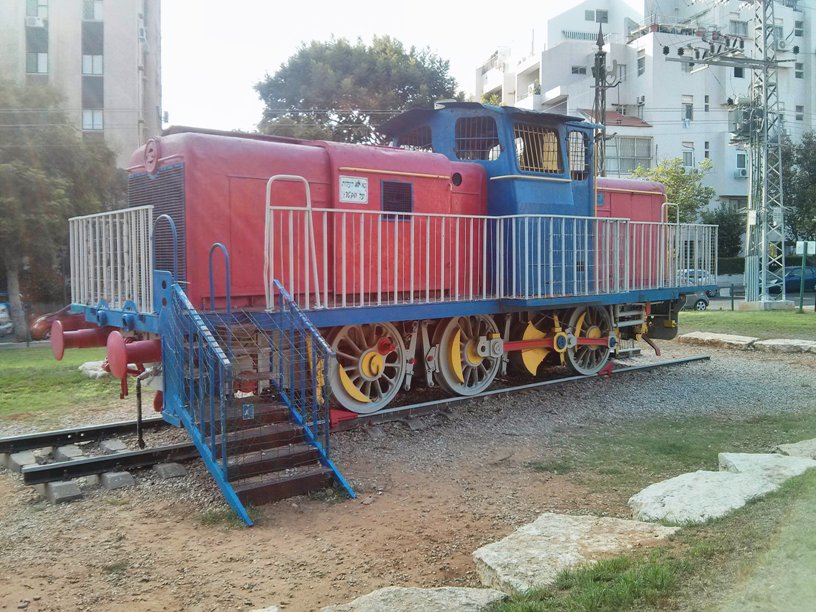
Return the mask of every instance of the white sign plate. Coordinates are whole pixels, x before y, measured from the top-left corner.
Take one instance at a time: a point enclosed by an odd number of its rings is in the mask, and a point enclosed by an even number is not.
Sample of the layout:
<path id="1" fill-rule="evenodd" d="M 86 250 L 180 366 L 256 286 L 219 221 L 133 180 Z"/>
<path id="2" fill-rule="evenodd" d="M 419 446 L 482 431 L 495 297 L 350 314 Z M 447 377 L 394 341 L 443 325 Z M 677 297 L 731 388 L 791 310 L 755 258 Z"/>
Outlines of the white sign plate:
<path id="1" fill-rule="evenodd" d="M 816 241 L 797 241 L 796 246 L 795 255 L 811 255 L 816 254 Z M 805 252 L 805 247 L 807 247 L 807 252 Z"/>
<path id="2" fill-rule="evenodd" d="M 364 204 L 368 204 L 368 179 L 364 177 L 339 176 L 339 182 L 339 200 L 341 203 Z"/>

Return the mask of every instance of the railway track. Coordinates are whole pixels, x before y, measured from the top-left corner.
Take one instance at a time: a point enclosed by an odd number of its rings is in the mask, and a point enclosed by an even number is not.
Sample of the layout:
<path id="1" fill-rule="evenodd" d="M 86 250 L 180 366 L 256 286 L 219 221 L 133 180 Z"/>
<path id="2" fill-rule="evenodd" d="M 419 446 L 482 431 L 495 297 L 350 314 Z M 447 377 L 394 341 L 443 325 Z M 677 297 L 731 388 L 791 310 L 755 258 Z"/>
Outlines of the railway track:
<path id="1" fill-rule="evenodd" d="M 188 442 L 102 455 L 82 457 L 67 461 L 26 465 L 21 470 L 24 483 L 30 485 L 42 484 L 130 468 L 142 468 L 165 462 L 182 462 L 198 458 L 198 454 L 193 444 Z M 447 397 L 385 409 L 371 415 L 358 415 L 355 419 L 342 420 L 334 424 L 332 431 L 348 431 L 365 426 L 409 419 L 432 414 L 453 405 L 475 399 L 564 384 L 572 382 L 587 381 L 605 375 L 600 373 L 589 376 L 568 376 L 518 385 L 512 385 L 491 389 L 474 396 L 461 396 Z M 8 454 L 64 444 L 96 442 L 118 436 L 135 434 L 137 430 L 136 420 L 38 433 L 27 435 L 0 438 L 0 453 Z M 644 364 L 619 366 L 614 371 L 615 375 L 649 370 L 709 360 L 707 355 Z M 156 430 L 169 426 L 160 418 L 144 419 L 142 428 Z"/>

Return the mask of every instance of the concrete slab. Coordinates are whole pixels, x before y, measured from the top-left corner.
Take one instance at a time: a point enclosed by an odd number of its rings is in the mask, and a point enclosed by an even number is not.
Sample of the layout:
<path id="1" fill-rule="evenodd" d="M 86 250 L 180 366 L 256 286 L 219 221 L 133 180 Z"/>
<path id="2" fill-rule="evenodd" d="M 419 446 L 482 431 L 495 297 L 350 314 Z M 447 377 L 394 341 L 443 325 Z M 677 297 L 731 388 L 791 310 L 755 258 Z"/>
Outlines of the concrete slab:
<path id="1" fill-rule="evenodd" d="M 321 612 L 415 612 L 419 611 L 448 612 L 487 612 L 497 603 L 507 598 L 504 593 L 490 589 L 446 587 L 432 588 L 413 588 L 392 586 L 377 590 L 347 603 L 323 608 Z"/>
<path id="2" fill-rule="evenodd" d="M 726 472 L 714 472 L 701 470 L 693 473 L 687 473 L 649 486 L 630 498 L 628 504 L 633 510 L 635 519 L 646 521 L 665 521 L 675 524 L 695 524 L 721 517 L 736 509 L 741 507 L 751 499 L 764 495 L 776 489 L 777 485 L 757 475 Z"/>
<path id="3" fill-rule="evenodd" d="M 57 448 L 54 453 L 54 459 L 58 462 L 73 460 L 83 456 L 82 450 L 76 444 L 69 444 Z"/>
<path id="4" fill-rule="evenodd" d="M 11 471 L 18 473 L 21 473 L 23 467 L 27 465 L 32 465 L 37 463 L 36 458 L 33 451 L 22 451 L 20 452 L 10 454 L 7 461 L 7 468 Z"/>
<path id="5" fill-rule="evenodd" d="M 100 448 L 103 452 L 108 453 L 113 453 L 126 451 L 127 447 L 123 441 L 113 438 L 100 442 Z"/>
<path id="6" fill-rule="evenodd" d="M 100 475 L 88 475 L 78 479 L 80 483 L 83 488 L 94 488 L 99 486 L 101 482 Z"/>
<path id="7" fill-rule="evenodd" d="M 76 481 L 72 480 L 71 481 L 51 482 L 46 484 L 46 495 L 50 503 L 54 504 L 70 502 L 82 498 L 82 493 Z"/>
<path id="8" fill-rule="evenodd" d="M 632 548 L 657 543 L 674 533 L 678 528 L 614 518 L 589 516 L 574 516 L 545 513 L 533 522 L 520 528 L 502 540 L 485 546 L 474 552 L 473 556 L 482 584 L 511 594 L 550 584 L 562 570 L 624 552 Z"/>
<path id="9" fill-rule="evenodd" d="M 754 337 L 706 332 L 690 332 L 679 337 L 678 341 L 685 344 L 690 344 L 742 350 L 750 350 L 759 339 Z"/>
<path id="10" fill-rule="evenodd" d="M 786 456 L 779 454 L 731 453 L 719 453 L 719 470 L 735 473 L 753 474 L 760 478 L 764 478 L 777 485 L 781 484 L 790 478 L 800 475 L 809 469 L 816 467 L 816 460 L 808 458 Z"/>
<path id="11" fill-rule="evenodd" d="M 81 364 L 77 369 L 89 378 L 94 379 L 99 379 L 109 377 L 110 373 L 106 371 L 102 368 L 103 362 L 101 361 L 92 361 Z"/>
<path id="12" fill-rule="evenodd" d="M 181 477 L 185 477 L 188 473 L 185 467 L 178 463 L 162 463 L 154 465 L 153 470 L 160 478 L 165 479 Z"/>
<path id="13" fill-rule="evenodd" d="M 792 339 L 770 339 L 755 342 L 753 348 L 759 351 L 777 353 L 803 353 L 812 352 L 816 353 L 816 341 Z"/>
<path id="14" fill-rule="evenodd" d="M 113 490 L 134 485 L 135 481 L 132 475 L 129 472 L 123 471 L 121 472 L 109 472 L 101 474 L 101 482 L 103 487 L 109 490 Z"/>
<path id="15" fill-rule="evenodd" d="M 777 446 L 774 451 L 783 455 L 795 457 L 803 457 L 816 459 L 816 439 L 812 439 L 810 440 L 806 440 L 795 443 L 783 444 Z"/>

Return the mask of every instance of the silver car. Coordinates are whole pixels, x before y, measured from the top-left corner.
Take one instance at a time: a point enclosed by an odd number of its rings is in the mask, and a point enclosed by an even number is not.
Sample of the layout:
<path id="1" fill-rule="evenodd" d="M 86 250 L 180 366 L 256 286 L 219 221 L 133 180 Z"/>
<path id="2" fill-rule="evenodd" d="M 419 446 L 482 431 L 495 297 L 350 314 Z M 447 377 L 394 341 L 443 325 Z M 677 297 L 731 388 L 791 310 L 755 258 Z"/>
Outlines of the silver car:
<path id="1" fill-rule="evenodd" d="M 688 294 L 685 296 L 685 300 L 683 308 L 687 310 L 705 311 L 708 307 L 710 302 L 708 295 L 704 292 L 698 292 L 696 293 Z"/>

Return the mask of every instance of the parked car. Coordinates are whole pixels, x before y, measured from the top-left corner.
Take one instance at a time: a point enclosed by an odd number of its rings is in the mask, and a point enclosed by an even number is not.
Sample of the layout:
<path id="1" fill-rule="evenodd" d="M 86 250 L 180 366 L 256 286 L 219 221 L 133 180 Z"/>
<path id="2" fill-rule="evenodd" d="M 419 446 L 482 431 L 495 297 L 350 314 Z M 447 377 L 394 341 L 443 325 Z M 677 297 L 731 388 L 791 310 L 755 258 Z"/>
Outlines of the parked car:
<path id="1" fill-rule="evenodd" d="M 693 286 L 714 285 L 718 284 L 716 276 L 706 270 L 700 269 L 682 269 L 677 271 L 677 281 L 679 286 Z M 719 295 L 719 288 L 712 290 L 706 290 L 707 296 L 712 297 Z"/>
<path id="2" fill-rule="evenodd" d="M 84 328 L 86 324 L 83 314 L 70 313 L 70 306 L 65 306 L 60 310 L 37 317 L 32 323 L 30 327 L 31 338 L 34 340 L 44 340 L 50 338 L 51 327 L 54 321 L 58 320 L 62 322 L 64 331 L 73 331 Z"/>
<path id="3" fill-rule="evenodd" d="M 688 310 L 705 311 L 708 307 L 710 303 L 710 300 L 706 292 L 697 292 L 685 295 L 685 302 L 683 308 Z"/>
<path id="4" fill-rule="evenodd" d="M 8 303 L 0 302 L 0 336 L 4 336 L 13 332 L 13 324 L 10 315 L 10 307 Z"/>
<path id="5" fill-rule="evenodd" d="M 802 275 L 802 269 L 800 265 L 795 267 L 786 267 L 784 277 L 785 292 L 798 294 L 800 287 Z M 804 291 L 809 292 L 816 291 L 816 267 L 812 266 L 805 266 L 804 282 Z M 775 280 L 769 284 L 769 293 L 781 293 L 781 281 Z"/>

